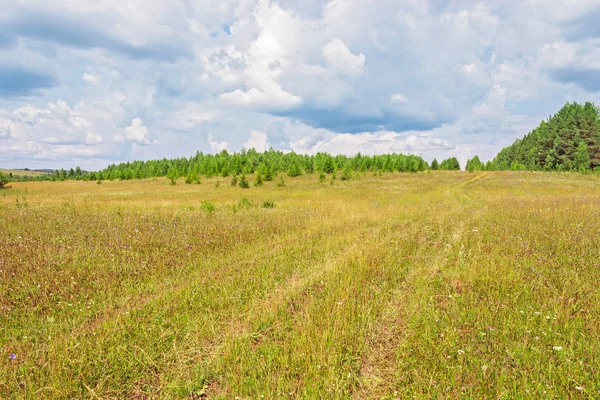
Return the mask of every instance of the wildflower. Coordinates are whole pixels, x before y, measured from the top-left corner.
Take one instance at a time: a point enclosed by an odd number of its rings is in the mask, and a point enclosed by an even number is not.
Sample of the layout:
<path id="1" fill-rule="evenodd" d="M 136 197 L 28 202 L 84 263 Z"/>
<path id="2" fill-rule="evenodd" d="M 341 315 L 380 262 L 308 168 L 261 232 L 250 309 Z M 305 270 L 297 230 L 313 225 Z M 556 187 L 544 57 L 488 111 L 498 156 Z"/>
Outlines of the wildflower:
<path id="1" fill-rule="evenodd" d="M 15 355 L 17 354 L 11 353 L 9 357 L 11 360 L 16 360 L 17 356 Z"/>
<path id="2" fill-rule="evenodd" d="M 556 351 L 561 351 L 563 350 L 563 346 L 555 346 L 552 348 Z"/>
<path id="3" fill-rule="evenodd" d="M 459 349 L 458 352 L 458 354 L 462 354 L 461 355 L 466 353 L 464 351 Z"/>

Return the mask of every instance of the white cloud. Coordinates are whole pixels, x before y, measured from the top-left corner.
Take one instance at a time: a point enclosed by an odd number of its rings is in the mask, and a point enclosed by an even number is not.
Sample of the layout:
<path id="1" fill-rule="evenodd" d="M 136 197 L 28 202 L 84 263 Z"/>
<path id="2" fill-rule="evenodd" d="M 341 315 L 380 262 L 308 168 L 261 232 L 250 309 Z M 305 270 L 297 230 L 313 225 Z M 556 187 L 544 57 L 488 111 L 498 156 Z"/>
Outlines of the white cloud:
<path id="1" fill-rule="evenodd" d="M 397 94 L 393 94 L 390 99 L 392 103 L 401 104 L 407 104 L 408 102 L 407 98 L 403 95 L 398 93 Z"/>
<path id="2" fill-rule="evenodd" d="M 219 142 L 215 140 L 214 139 L 212 135 L 208 135 L 207 138 L 211 151 L 215 153 L 219 152 L 223 150 L 227 150 L 228 148 L 228 142 L 224 141 Z"/>
<path id="3" fill-rule="evenodd" d="M 11 134 L 11 125 L 12 125 L 10 120 L 3 118 L 0 117 L 0 139 L 10 138 Z"/>
<path id="4" fill-rule="evenodd" d="M 93 145 L 98 144 L 103 142 L 103 139 L 99 134 L 91 132 L 89 132 L 86 134 L 85 143 L 88 144 Z"/>
<path id="5" fill-rule="evenodd" d="M 342 40 L 338 38 L 334 38 L 333 40 L 323 47 L 323 53 L 328 67 L 340 72 L 351 77 L 359 77 L 364 71 L 364 66 L 366 58 L 365 55 L 361 53 L 357 55 L 353 54 Z"/>
<path id="6" fill-rule="evenodd" d="M 267 91 L 261 91 L 260 89 L 254 88 L 244 91 L 237 89 L 235 91 L 222 94 L 218 97 L 223 103 L 242 106 L 247 106 L 258 109 L 272 109 L 279 110 L 286 109 L 301 103 L 302 99 L 299 97 L 284 91 L 278 84 L 272 82 L 266 83 L 262 86 L 267 88 Z"/>
<path id="7" fill-rule="evenodd" d="M 195 129 L 206 123 L 217 119 L 221 114 L 215 109 L 213 104 L 201 104 L 190 102 L 183 107 L 168 113 L 165 119 L 165 127 L 169 129 L 187 131 Z"/>
<path id="8" fill-rule="evenodd" d="M 335 133 L 320 129 L 315 130 L 305 127 L 308 132 L 301 137 L 290 143 L 291 150 L 300 153 L 315 154 L 319 152 L 327 152 L 333 154 L 343 154 L 351 156 L 359 153 L 371 155 L 398 152 L 416 154 L 431 158 L 434 151 L 448 152 L 456 147 L 446 140 L 435 136 L 432 132 L 416 132 L 402 133 L 390 131 L 372 132 L 367 132 L 355 134 L 345 133 Z"/>
<path id="9" fill-rule="evenodd" d="M 485 101 L 472 107 L 471 115 L 475 121 L 484 121 L 499 120 L 506 116 L 505 103 L 506 93 L 506 89 L 496 84 L 492 88 L 489 92 Z"/>
<path id="10" fill-rule="evenodd" d="M 267 139 L 267 135 L 261 132 L 254 130 L 252 130 L 248 139 L 243 146 L 246 149 L 250 149 L 254 148 L 258 152 L 263 152 L 269 149 L 269 144 Z"/>
<path id="11" fill-rule="evenodd" d="M 114 139 L 119 140 L 123 140 L 141 145 L 149 145 L 158 143 L 158 142 L 149 138 L 149 130 L 141 118 L 135 118 L 128 127 L 126 127 L 124 131 L 122 136 L 118 136 Z"/>
<path id="12" fill-rule="evenodd" d="M 88 83 L 92 84 L 96 84 L 100 81 L 100 77 L 97 75 L 89 73 L 84 73 L 82 77 L 82 80 Z"/>

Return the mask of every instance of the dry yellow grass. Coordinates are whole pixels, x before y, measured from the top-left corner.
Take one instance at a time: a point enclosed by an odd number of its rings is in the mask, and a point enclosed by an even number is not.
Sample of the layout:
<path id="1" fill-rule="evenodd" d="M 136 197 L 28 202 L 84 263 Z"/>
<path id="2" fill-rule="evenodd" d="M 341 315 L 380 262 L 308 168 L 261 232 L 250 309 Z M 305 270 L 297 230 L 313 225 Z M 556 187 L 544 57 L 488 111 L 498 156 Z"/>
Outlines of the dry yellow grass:
<path id="1" fill-rule="evenodd" d="M 0 172 L 6 174 L 6 175 L 13 174 L 11 175 L 23 177 L 25 176 L 29 177 L 33 177 L 45 175 L 49 175 L 48 174 L 47 172 L 18 169 L 17 170 L 13 169 L 0 169 Z"/>
<path id="2" fill-rule="evenodd" d="M 202 185 L 168 185 L 165 179 L 121 182 L 44 182 L 14 183 L 12 189 L 0 190 L 0 349 L 0 398 L 293 398 L 534 398 L 599 397 L 599 286 L 600 181 L 596 176 L 515 172 L 428 172 L 371 176 L 332 185 L 318 183 L 317 175 L 288 179 L 284 188 L 272 182 L 246 190 L 230 186 L 228 179 L 204 179 Z M 275 209 L 259 207 L 265 201 L 275 202 Z"/>

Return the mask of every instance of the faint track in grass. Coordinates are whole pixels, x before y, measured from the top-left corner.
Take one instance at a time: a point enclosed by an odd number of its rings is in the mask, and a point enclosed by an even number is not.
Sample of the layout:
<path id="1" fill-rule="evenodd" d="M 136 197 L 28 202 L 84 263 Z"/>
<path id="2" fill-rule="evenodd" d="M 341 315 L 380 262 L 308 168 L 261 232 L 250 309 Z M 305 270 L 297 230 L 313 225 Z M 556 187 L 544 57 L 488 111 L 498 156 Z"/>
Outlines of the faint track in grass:
<path id="1" fill-rule="evenodd" d="M 422 262 L 413 264 L 405 279 L 393 292 L 388 303 L 383 310 L 369 342 L 369 349 L 363 354 L 359 379 L 352 395 L 354 399 L 377 398 L 390 398 L 401 397 L 393 390 L 400 378 L 398 372 L 403 361 L 398 358 L 398 349 L 411 333 L 407 329 L 406 322 L 412 314 L 421 312 L 421 300 L 415 297 L 415 293 L 423 283 L 436 278 L 447 259 L 463 236 L 467 222 L 480 215 L 482 206 L 474 213 L 465 213 L 467 205 L 472 206 L 475 201 L 466 191 L 490 177 L 489 173 L 482 173 L 441 191 L 441 199 L 452 198 L 452 211 L 440 218 L 434 213 L 424 220 L 425 224 L 437 227 L 436 247 L 432 247 L 430 243 L 422 243 L 417 252 Z"/>

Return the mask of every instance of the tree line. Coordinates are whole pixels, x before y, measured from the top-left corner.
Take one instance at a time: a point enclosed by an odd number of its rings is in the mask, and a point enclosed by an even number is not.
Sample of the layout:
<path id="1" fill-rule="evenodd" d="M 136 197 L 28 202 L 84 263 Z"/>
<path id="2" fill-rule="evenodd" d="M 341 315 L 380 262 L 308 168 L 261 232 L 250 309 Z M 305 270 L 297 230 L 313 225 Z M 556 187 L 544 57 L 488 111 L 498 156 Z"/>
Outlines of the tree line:
<path id="1" fill-rule="evenodd" d="M 276 175 L 285 174 L 290 177 L 314 173 L 333 174 L 340 173 L 343 178 L 357 173 L 376 172 L 418 172 L 428 170 L 460 170 L 459 161 L 453 157 L 439 163 L 434 159 L 430 166 L 420 155 L 389 154 L 369 156 L 360 154 L 351 157 L 343 155 L 333 155 L 321 152 L 314 155 L 305 155 L 292 152 L 284 152 L 272 149 L 261 153 L 251 149 L 232 153 L 225 150 L 215 154 L 205 154 L 198 151 L 193 157 L 129 162 L 110 165 L 102 170 L 92 172 L 84 171 L 78 168 L 67 170 L 62 169 L 46 175 L 34 176 L 16 176 L 8 178 L 7 181 L 31 181 L 50 180 L 54 181 L 75 180 L 123 180 L 168 177 L 172 182 L 184 177 L 187 183 L 199 182 L 202 177 L 222 177 L 258 174 L 266 181 L 272 180 Z"/>

